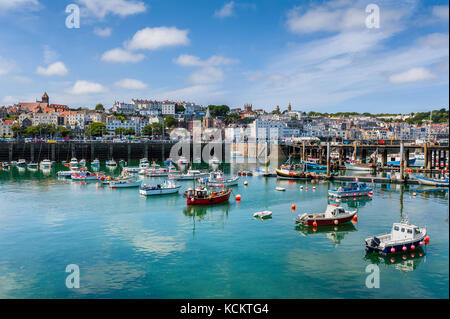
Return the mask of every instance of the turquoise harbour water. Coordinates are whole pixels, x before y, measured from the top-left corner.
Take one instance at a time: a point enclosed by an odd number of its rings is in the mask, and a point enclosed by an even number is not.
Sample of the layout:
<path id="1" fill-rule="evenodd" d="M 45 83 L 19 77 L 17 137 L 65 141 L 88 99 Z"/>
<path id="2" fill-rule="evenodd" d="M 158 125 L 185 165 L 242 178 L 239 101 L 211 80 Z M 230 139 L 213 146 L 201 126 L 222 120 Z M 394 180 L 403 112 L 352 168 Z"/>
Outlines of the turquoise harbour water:
<path id="1" fill-rule="evenodd" d="M 293 218 L 302 212 L 323 212 L 327 203 L 327 190 L 340 184 L 324 182 L 294 182 L 256 176 L 243 178 L 249 185 L 235 187 L 229 203 L 210 207 L 187 207 L 182 192 L 193 183 L 183 180 L 180 194 L 146 198 L 140 196 L 137 189 L 112 189 L 92 183 L 78 183 L 56 178 L 57 166 L 49 175 L 15 168 L 0 173 L 0 298 L 449 298 L 449 256 L 448 191 L 423 186 L 375 185 L 373 200 L 343 202 L 345 208 L 358 208 L 358 223 L 314 231 L 297 229 Z M 422 255 L 400 254 L 394 260 L 365 257 L 364 238 L 389 231 L 393 223 L 407 216 L 412 224 L 427 227 L 431 242 Z M 380 270 L 380 288 L 369 289 L 365 286 L 367 265 L 377 263 Z M 68 264 L 77 264 L 80 268 L 80 289 L 68 289 L 65 284 Z M 252 213 L 262 210 L 273 210 L 273 218 L 265 221 L 254 219 Z M 277 186 L 286 187 L 286 192 L 274 191 Z M 236 194 L 243 196 L 239 203 L 234 198 Z M 145 183 L 150 184 L 158 181 L 146 178 Z M 291 211 L 291 204 L 296 204 L 296 212 Z M 308 186 L 308 191 L 300 189 L 300 185 Z M 237 166 L 225 170 L 237 171 Z"/>

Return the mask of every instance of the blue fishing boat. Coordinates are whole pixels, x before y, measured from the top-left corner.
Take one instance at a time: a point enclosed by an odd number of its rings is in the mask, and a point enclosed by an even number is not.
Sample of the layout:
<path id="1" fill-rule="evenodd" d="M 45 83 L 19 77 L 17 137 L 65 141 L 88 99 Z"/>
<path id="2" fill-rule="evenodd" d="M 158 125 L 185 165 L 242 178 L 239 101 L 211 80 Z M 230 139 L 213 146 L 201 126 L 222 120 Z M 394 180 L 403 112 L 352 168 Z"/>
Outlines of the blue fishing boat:
<path id="1" fill-rule="evenodd" d="M 351 197 L 369 196 L 373 195 L 373 189 L 369 187 L 367 187 L 365 183 L 353 182 L 351 183 L 350 183 L 346 186 L 341 186 L 328 191 L 329 196 L 338 198 Z"/>
<path id="2" fill-rule="evenodd" d="M 419 183 L 419 184 L 431 186 L 435 186 L 448 187 L 449 185 L 449 179 L 447 175 L 447 177 L 443 177 L 440 179 L 427 178 L 425 177 L 419 176 L 415 176 Z"/>
<path id="3" fill-rule="evenodd" d="M 325 165 L 321 165 L 313 161 L 301 161 L 300 164 L 301 167 L 302 165 L 305 169 L 316 170 L 326 170 L 327 168 L 327 166 Z"/>
<path id="4" fill-rule="evenodd" d="M 391 233 L 369 237 L 365 239 L 366 253 L 376 252 L 384 255 L 405 252 L 408 250 L 416 250 L 429 242 L 429 238 L 425 227 L 421 228 L 414 225 L 409 224 L 407 220 L 404 220 L 399 223 L 394 223 L 392 227 Z"/>

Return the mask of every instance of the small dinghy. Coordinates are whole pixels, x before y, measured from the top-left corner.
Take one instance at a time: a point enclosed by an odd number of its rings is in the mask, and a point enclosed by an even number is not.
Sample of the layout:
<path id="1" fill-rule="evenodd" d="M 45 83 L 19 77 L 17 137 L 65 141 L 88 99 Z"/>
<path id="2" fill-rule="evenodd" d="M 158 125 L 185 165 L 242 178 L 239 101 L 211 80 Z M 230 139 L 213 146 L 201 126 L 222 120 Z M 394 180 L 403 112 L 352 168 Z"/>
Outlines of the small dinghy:
<path id="1" fill-rule="evenodd" d="M 272 216 L 272 212 L 270 211 L 260 211 L 262 212 L 257 212 L 253 214 L 253 217 L 263 219 L 271 218 Z"/>
<path id="2" fill-rule="evenodd" d="M 342 207 L 335 204 L 328 204 L 325 212 L 316 214 L 309 214 L 305 213 L 297 216 L 296 223 L 306 226 L 312 226 L 333 225 L 337 225 L 349 222 L 353 219 L 357 212 L 357 210 L 353 211 L 347 211 Z"/>
<path id="3" fill-rule="evenodd" d="M 276 190 L 279 191 L 285 191 L 286 189 L 282 187 L 276 187 Z"/>
<path id="4" fill-rule="evenodd" d="M 406 219 L 398 223 L 393 223 L 391 233 L 369 237 L 365 239 L 366 253 L 377 252 L 384 255 L 389 254 L 405 252 L 409 250 L 414 250 L 429 242 L 429 238 L 425 227 L 421 228 L 410 224 Z"/>

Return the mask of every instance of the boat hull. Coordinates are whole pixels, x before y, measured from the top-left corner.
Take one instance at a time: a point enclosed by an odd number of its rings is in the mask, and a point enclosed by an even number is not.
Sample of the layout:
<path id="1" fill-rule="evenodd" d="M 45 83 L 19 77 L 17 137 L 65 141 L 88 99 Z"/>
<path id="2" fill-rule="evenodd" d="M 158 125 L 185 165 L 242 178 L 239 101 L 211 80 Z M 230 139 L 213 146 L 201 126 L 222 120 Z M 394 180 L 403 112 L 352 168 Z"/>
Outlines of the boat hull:
<path id="1" fill-rule="evenodd" d="M 344 217 L 332 218 L 309 218 L 299 222 L 298 220 L 297 223 L 298 223 L 305 226 L 311 226 L 315 227 L 318 226 L 323 226 L 338 225 L 350 222 L 356 214 L 356 211 Z M 316 223 L 316 225 L 313 224 Z"/>
<path id="2" fill-rule="evenodd" d="M 231 193 L 231 191 L 228 192 L 222 196 L 215 197 L 209 198 L 189 198 L 191 197 L 186 198 L 187 202 L 187 205 L 211 205 L 223 202 L 228 201 Z"/>
<path id="3" fill-rule="evenodd" d="M 147 196 L 160 195 L 171 194 L 178 193 L 181 186 L 178 186 L 174 188 L 166 188 L 146 190 L 147 189 L 140 189 L 140 194 L 143 195 Z"/>
<path id="4" fill-rule="evenodd" d="M 403 247 L 406 247 L 406 251 L 412 251 L 417 250 L 421 248 L 420 241 L 424 246 L 423 239 L 425 238 L 421 238 L 411 242 L 403 244 L 389 245 L 384 247 L 383 249 L 376 247 L 370 246 L 366 241 L 366 253 L 378 253 L 384 255 L 388 255 L 404 253 Z M 395 252 L 392 253 L 390 249 L 394 248 Z M 413 244 L 415 247 L 415 249 L 410 248 Z"/>
<path id="5" fill-rule="evenodd" d="M 143 181 L 139 180 L 131 183 L 119 183 L 111 181 L 109 184 L 109 187 L 114 188 L 125 188 L 140 187 L 142 182 Z"/>
<path id="6" fill-rule="evenodd" d="M 278 178 L 282 179 L 297 180 L 310 180 L 311 178 L 312 177 L 302 174 L 300 174 L 291 172 L 287 172 L 280 170 L 276 169 L 276 173 Z"/>
<path id="7" fill-rule="evenodd" d="M 348 192 L 342 191 L 335 191 L 331 190 L 328 192 L 329 196 L 338 198 L 357 197 L 365 197 L 370 196 L 374 193 L 373 192 L 372 190 L 358 191 L 346 191 Z"/>
<path id="8" fill-rule="evenodd" d="M 438 180 L 421 177 L 416 176 L 417 180 L 418 180 L 419 184 L 423 185 L 432 186 L 436 186 L 447 187 L 449 186 L 449 182 L 448 179 L 443 181 L 442 180 Z"/>

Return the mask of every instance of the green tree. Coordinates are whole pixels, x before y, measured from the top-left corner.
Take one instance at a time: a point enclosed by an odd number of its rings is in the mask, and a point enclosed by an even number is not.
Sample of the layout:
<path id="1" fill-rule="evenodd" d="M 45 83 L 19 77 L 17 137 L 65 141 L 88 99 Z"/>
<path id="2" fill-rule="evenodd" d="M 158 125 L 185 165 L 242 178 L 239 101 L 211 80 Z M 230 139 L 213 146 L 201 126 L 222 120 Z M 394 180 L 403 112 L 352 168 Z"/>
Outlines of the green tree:
<path id="1" fill-rule="evenodd" d="M 126 128 L 124 134 L 127 135 L 135 135 L 135 129 L 133 128 Z"/>
<path id="2" fill-rule="evenodd" d="M 119 135 L 121 138 L 124 134 L 125 136 L 125 133 L 126 129 L 121 127 L 117 128 L 116 128 L 114 132 L 115 132 L 115 135 Z"/>
<path id="3" fill-rule="evenodd" d="M 94 122 L 90 124 L 89 125 L 87 131 L 90 136 L 103 136 L 107 131 L 106 126 L 104 123 L 98 122 Z"/>
<path id="4" fill-rule="evenodd" d="M 104 106 L 102 104 L 98 104 L 95 106 L 95 110 L 98 111 L 104 111 Z"/>
<path id="5" fill-rule="evenodd" d="M 172 115 L 168 115 L 170 116 L 165 117 L 164 122 L 165 127 L 170 128 L 175 127 L 177 123 L 177 121 Z"/>
<path id="6" fill-rule="evenodd" d="M 72 131 L 69 129 L 63 126 L 59 126 L 56 128 L 56 132 L 58 136 L 63 137 L 67 137 L 72 136 Z"/>
<path id="7" fill-rule="evenodd" d="M 220 116 L 225 117 L 230 112 L 230 108 L 226 105 L 210 105 L 208 106 L 211 116 L 214 117 L 218 117 Z"/>
<path id="8" fill-rule="evenodd" d="M 11 127 L 11 128 L 14 137 L 22 136 L 24 134 L 25 130 L 20 124 L 16 123 Z"/>
<path id="9" fill-rule="evenodd" d="M 185 112 L 185 108 L 184 106 L 180 104 L 176 104 L 176 113 L 178 114 L 183 113 Z"/>

